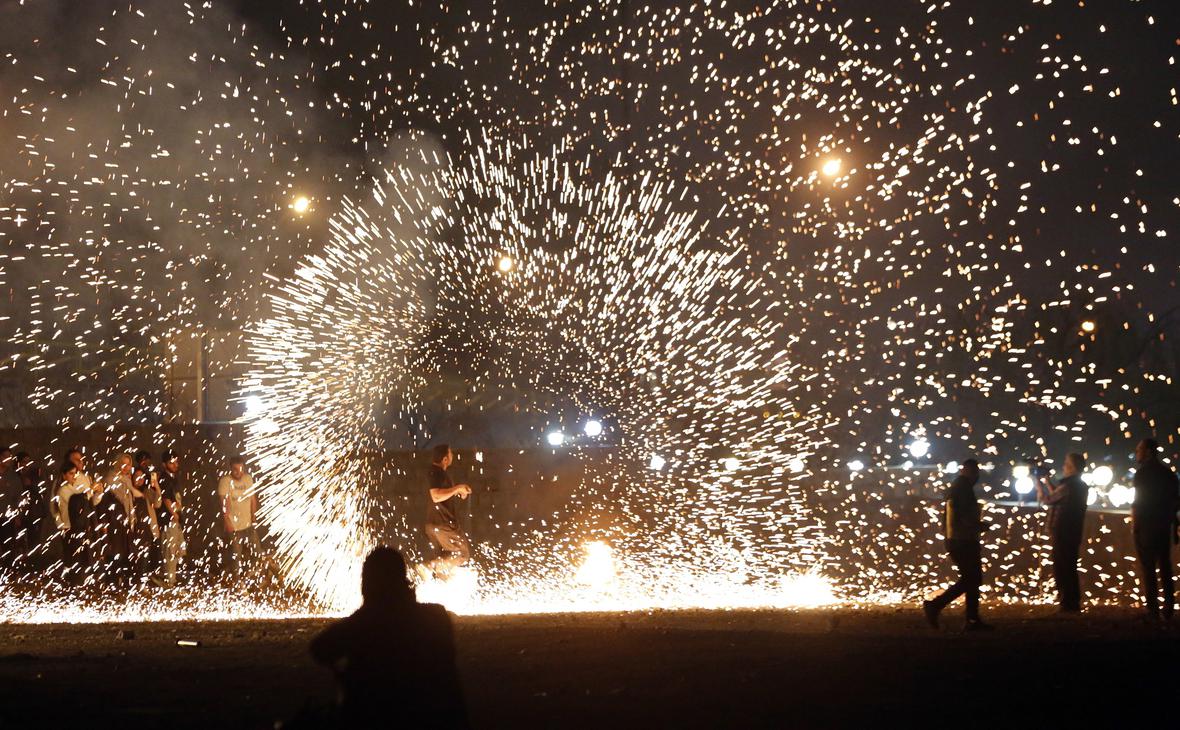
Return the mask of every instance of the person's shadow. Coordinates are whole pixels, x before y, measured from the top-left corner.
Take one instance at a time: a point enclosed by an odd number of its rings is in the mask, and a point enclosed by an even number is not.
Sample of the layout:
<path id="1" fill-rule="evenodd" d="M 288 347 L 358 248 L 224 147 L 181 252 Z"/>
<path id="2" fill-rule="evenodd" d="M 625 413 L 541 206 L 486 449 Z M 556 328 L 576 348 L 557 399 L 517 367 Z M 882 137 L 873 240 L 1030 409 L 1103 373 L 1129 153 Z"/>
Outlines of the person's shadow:
<path id="1" fill-rule="evenodd" d="M 331 708 L 307 708 L 283 728 L 294 730 L 309 728 L 466 728 L 470 725 L 456 666 L 453 629 L 450 617 L 442 605 L 418 603 L 407 576 L 407 566 L 400 552 L 390 547 L 378 547 L 366 558 L 362 570 L 363 605 L 353 614 L 334 623 L 313 639 L 309 648 L 315 662 L 332 667 L 339 683 L 338 703 Z"/>

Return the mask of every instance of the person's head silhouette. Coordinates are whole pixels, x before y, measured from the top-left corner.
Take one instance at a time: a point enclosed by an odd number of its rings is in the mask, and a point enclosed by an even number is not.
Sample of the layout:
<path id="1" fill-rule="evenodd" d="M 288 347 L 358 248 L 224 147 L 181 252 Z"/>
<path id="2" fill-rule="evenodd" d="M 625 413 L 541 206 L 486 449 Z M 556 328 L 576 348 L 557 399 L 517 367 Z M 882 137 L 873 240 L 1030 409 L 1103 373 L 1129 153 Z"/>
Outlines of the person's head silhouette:
<path id="1" fill-rule="evenodd" d="M 374 549 L 366 558 L 362 567 L 361 587 L 364 603 L 413 603 L 415 599 L 414 592 L 407 575 L 407 565 L 401 553 L 396 549 L 386 546 L 381 546 Z"/>

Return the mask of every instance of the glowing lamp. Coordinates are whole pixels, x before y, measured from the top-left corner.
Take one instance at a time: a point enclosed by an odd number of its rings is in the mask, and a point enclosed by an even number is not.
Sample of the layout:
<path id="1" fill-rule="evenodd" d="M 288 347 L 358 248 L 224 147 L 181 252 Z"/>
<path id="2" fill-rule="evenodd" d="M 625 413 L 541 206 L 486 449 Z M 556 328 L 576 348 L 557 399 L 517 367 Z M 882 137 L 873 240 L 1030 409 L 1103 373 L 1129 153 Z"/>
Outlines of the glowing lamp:
<path id="1" fill-rule="evenodd" d="M 1092 320 L 1083 320 L 1080 324 L 1080 328 L 1082 332 L 1089 334 L 1094 332 L 1097 327 L 1096 323 Z"/>
<path id="2" fill-rule="evenodd" d="M 834 177 L 839 174 L 842 168 L 842 161 L 838 158 L 829 158 L 828 160 L 824 161 L 821 167 L 822 174 L 828 177 Z"/>
<path id="3" fill-rule="evenodd" d="M 292 201 L 291 206 L 292 210 L 297 214 L 301 215 L 307 212 L 310 208 L 311 201 L 307 196 L 299 195 Z"/>
<path id="4" fill-rule="evenodd" d="M 547 434 L 546 438 L 548 445 L 555 447 L 561 446 L 564 442 L 566 436 L 560 431 L 554 431 Z"/>
<path id="5" fill-rule="evenodd" d="M 852 472 L 859 472 L 864 470 L 865 466 L 864 462 L 858 459 L 855 459 L 848 462 L 846 466 Z"/>
<path id="6" fill-rule="evenodd" d="M 1090 483 L 1102 487 L 1108 486 L 1113 480 L 1114 474 L 1112 469 L 1108 466 L 1104 465 L 1100 465 L 1090 472 Z"/>
<path id="7" fill-rule="evenodd" d="M 649 468 L 655 471 L 660 471 L 665 466 L 666 462 L 664 458 L 657 454 L 653 454 L 650 459 L 649 464 Z"/>
<path id="8" fill-rule="evenodd" d="M 734 457 L 729 457 L 723 460 L 723 465 L 726 470 L 731 472 L 736 471 L 740 467 L 740 463 L 738 459 Z"/>
<path id="9" fill-rule="evenodd" d="M 583 430 L 586 436 L 591 437 L 597 437 L 602 433 L 603 427 L 600 421 L 593 419 L 586 421 Z"/>
<path id="10" fill-rule="evenodd" d="M 497 267 L 500 272 L 505 273 L 511 272 L 515 267 L 515 261 L 510 257 L 506 255 L 498 259 Z"/>
<path id="11" fill-rule="evenodd" d="M 908 450 L 911 456 L 916 459 L 921 459 L 928 455 L 930 448 L 930 443 L 923 438 L 919 438 L 911 442 L 908 448 Z"/>
<path id="12" fill-rule="evenodd" d="M 1014 490 L 1018 495 L 1025 496 L 1032 493 L 1035 488 L 1035 482 L 1031 476 L 1026 475 L 1015 480 L 1014 486 Z"/>

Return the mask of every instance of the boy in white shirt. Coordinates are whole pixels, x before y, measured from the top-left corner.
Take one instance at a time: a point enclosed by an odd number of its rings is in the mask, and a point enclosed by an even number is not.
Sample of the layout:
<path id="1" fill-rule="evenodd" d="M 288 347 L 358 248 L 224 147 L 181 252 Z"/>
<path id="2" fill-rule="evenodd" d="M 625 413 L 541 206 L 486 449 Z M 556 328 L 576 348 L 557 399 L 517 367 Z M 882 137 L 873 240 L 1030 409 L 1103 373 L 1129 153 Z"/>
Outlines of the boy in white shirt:
<path id="1" fill-rule="evenodd" d="M 235 573 L 241 575 L 247 562 L 253 562 L 257 557 L 260 547 L 255 521 L 258 508 L 258 500 L 252 477 L 245 469 L 245 459 L 240 456 L 233 456 L 229 461 L 229 473 L 220 478 L 217 491 L 222 508 L 223 522 L 230 548 L 230 555 Z"/>

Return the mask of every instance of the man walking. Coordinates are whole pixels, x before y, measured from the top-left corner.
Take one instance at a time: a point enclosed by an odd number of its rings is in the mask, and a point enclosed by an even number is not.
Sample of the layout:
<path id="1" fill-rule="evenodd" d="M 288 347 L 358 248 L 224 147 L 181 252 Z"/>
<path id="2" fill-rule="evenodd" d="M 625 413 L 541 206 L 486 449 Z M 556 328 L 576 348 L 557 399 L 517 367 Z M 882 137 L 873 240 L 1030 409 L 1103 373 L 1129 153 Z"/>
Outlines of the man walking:
<path id="1" fill-rule="evenodd" d="M 1141 570 L 1144 604 L 1150 618 L 1160 618 L 1159 583 L 1162 582 L 1163 596 L 1162 604 L 1163 616 L 1167 621 L 1172 618 L 1174 607 L 1172 544 L 1176 529 L 1176 514 L 1180 504 L 1180 490 L 1176 474 L 1159 459 L 1159 444 L 1149 437 L 1138 444 L 1135 455 L 1139 465 L 1135 473 L 1133 482 L 1135 493 L 1132 510 L 1134 540 Z"/>
<path id="2" fill-rule="evenodd" d="M 1085 468 L 1085 459 L 1080 453 L 1068 453 L 1062 465 L 1063 479 L 1055 485 L 1043 476 L 1038 489 L 1038 500 L 1049 506 L 1048 521 L 1048 531 L 1051 543 L 1054 577 L 1057 588 L 1060 611 L 1064 613 L 1081 613 L 1081 596 L 1078 572 L 1078 561 L 1084 529 L 1089 487 L 1080 476 Z"/>
<path id="3" fill-rule="evenodd" d="M 425 529 L 428 537 L 441 554 L 427 563 L 417 567 L 418 576 L 424 580 L 432 576 L 444 578 L 448 577 L 453 569 L 466 563 L 470 555 L 470 548 L 467 538 L 460 529 L 457 513 L 459 502 L 468 498 L 472 492 L 467 484 L 455 485 L 447 471 L 453 460 L 453 454 L 448 444 L 441 444 L 434 447 L 428 482 L 428 493 L 429 501 Z"/>
<path id="4" fill-rule="evenodd" d="M 220 477 L 217 492 L 221 505 L 224 526 L 229 544 L 234 573 L 240 578 L 247 563 L 252 563 L 257 557 L 260 545 L 255 523 L 255 519 L 259 504 L 252 477 L 245 469 L 245 459 L 241 456 L 234 456 L 229 461 L 229 473 Z"/>
<path id="5" fill-rule="evenodd" d="M 980 587 L 982 583 L 982 558 L 980 538 L 984 525 L 981 519 L 980 507 L 974 493 L 974 486 L 978 481 L 980 473 L 978 462 L 974 459 L 968 459 L 962 464 L 959 474 L 948 490 L 945 502 L 946 518 L 946 548 L 960 575 L 959 580 L 933 600 L 923 601 L 922 608 L 928 622 L 936 629 L 939 625 L 939 614 L 948 605 L 962 595 L 966 595 L 966 631 L 991 630 L 991 625 L 983 623 L 979 617 Z"/>

